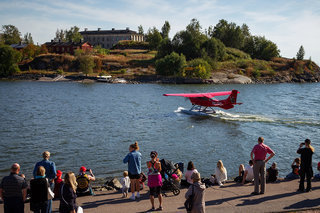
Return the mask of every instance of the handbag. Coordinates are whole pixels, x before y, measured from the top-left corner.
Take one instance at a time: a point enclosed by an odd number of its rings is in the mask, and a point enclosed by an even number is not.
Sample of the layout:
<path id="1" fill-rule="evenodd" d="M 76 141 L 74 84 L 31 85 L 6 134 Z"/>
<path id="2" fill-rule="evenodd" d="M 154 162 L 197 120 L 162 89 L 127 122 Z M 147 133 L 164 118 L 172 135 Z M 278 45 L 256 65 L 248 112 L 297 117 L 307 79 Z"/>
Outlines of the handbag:
<path id="1" fill-rule="evenodd" d="M 194 192 L 193 194 L 194 190 L 193 192 L 194 188 L 194 185 L 192 185 L 192 193 L 187 199 L 184 204 L 185 208 L 186 208 L 187 212 L 191 212 L 193 206 L 193 202 Z"/>
<path id="2" fill-rule="evenodd" d="M 54 194 L 51 189 L 50 186 L 49 181 L 48 183 L 48 178 L 47 181 L 47 185 L 48 189 L 47 198 L 48 200 L 52 200 L 54 198 Z"/>
<path id="3" fill-rule="evenodd" d="M 68 205 L 69 205 L 65 200 L 63 196 L 63 191 L 64 183 L 61 188 L 61 197 L 64 202 Z M 77 213 L 83 213 L 83 208 L 81 206 L 77 206 Z"/>

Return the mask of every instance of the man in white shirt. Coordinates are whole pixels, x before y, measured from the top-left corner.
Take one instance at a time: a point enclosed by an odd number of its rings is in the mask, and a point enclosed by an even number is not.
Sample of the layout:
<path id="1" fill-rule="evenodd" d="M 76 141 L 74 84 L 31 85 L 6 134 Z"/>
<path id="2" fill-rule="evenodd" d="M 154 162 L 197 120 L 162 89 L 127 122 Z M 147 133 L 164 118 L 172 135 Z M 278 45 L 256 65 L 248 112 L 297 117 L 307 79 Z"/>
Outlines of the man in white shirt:
<path id="1" fill-rule="evenodd" d="M 251 160 L 250 159 L 249 163 L 250 164 L 245 166 L 245 170 L 242 182 L 243 185 L 246 182 L 252 182 L 254 180 L 253 167 L 253 161 Z"/>

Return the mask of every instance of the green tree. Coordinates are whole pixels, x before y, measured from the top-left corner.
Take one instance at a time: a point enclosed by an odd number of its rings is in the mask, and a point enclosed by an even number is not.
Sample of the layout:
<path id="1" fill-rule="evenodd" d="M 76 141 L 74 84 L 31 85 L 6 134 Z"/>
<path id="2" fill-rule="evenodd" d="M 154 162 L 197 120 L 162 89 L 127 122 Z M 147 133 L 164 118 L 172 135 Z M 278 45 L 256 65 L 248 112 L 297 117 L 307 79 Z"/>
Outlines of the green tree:
<path id="1" fill-rule="evenodd" d="M 186 30 L 178 32 L 174 37 L 172 41 L 174 51 L 181 54 L 181 53 L 186 56 L 187 60 L 189 60 L 202 57 L 205 50 L 201 49 L 204 42 L 208 39 L 206 35 L 201 32 L 201 26 L 198 20 L 196 19 L 192 19 L 190 23 L 186 28 Z"/>
<path id="2" fill-rule="evenodd" d="M 149 46 L 151 50 L 156 50 L 160 44 L 161 40 L 162 42 L 162 37 L 159 31 L 159 30 L 154 27 L 153 28 L 148 30 L 148 32 L 146 36 L 146 41 L 149 42 Z"/>
<path id="3" fill-rule="evenodd" d="M 57 29 L 56 34 L 54 40 L 57 41 L 65 42 L 66 40 L 66 32 L 65 31 L 61 29 Z"/>
<path id="4" fill-rule="evenodd" d="M 166 56 L 163 58 L 157 60 L 155 64 L 156 66 L 156 73 L 160 75 L 169 76 L 184 76 L 184 69 L 186 65 L 186 60 L 184 55 L 182 54 L 180 55 L 174 52 L 170 53 L 172 54 Z"/>
<path id="5" fill-rule="evenodd" d="M 171 42 L 169 38 L 166 38 L 161 41 L 157 51 L 156 58 L 161 58 L 166 56 L 167 55 L 171 54 L 173 52 L 173 48 Z"/>
<path id="6" fill-rule="evenodd" d="M 79 27 L 75 26 L 74 26 L 69 29 L 71 30 L 66 30 L 65 33 L 66 31 L 65 35 L 66 41 L 79 42 L 83 39 L 83 38 L 79 31 L 80 30 Z"/>
<path id="7" fill-rule="evenodd" d="M 3 25 L 2 27 L 3 35 L 2 33 L 2 38 L 4 42 L 4 44 L 10 45 L 13 44 L 17 44 L 21 42 L 21 34 L 18 29 L 18 28 L 12 25 Z"/>
<path id="8" fill-rule="evenodd" d="M 27 33 L 24 35 L 23 42 L 23 43 L 28 44 L 34 44 L 33 39 L 31 35 L 31 33 Z"/>
<path id="9" fill-rule="evenodd" d="M 20 61 L 21 57 L 21 53 L 15 50 L 11 47 L 7 45 L 0 45 L 0 76 L 2 77 L 6 77 L 11 75 L 19 71 L 19 68 L 17 64 Z"/>
<path id="10" fill-rule="evenodd" d="M 203 43 L 202 47 L 205 49 L 207 56 L 208 56 L 214 60 L 219 61 L 223 60 L 226 51 L 225 50 L 225 46 L 219 39 L 213 38 L 211 38 L 209 39 Z"/>
<path id="11" fill-rule="evenodd" d="M 269 40 L 268 40 L 263 36 L 252 36 L 248 38 L 244 46 L 243 50 L 249 54 L 250 54 L 251 58 L 253 58 L 265 60 L 271 60 L 271 58 L 280 56 L 279 55 L 280 51 L 277 46 L 276 44 Z"/>
<path id="12" fill-rule="evenodd" d="M 185 76 L 191 78 L 200 78 L 204 79 L 209 77 L 211 73 L 211 67 L 208 62 L 203 59 L 199 58 L 198 59 L 194 59 L 188 62 L 188 66 L 185 70 Z"/>
<path id="13" fill-rule="evenodd" d="M 165 22 L 161 29 L 161 35 L 163 39 L 168 38 L 169 38 L 169 34 L 171 27 L 168 21 L 165 21 Z"/>
<path id="14" fill-rule="evenodd" d="M 101 45 L 98 45 L 93 48 L 93 49 L 96 54 L 101 55 L 108 55 L 110 52 L 110 50 L 106 49 L 101 47 Z"/>
<path id="15" fill-rule="evenodd" d="M 144 30 L 142 25 L 139 25 L 138 28 L 138 34 L 143 35 L 144 34 Z"/>
<path id="16" fill-rule="evenodd" d="M 80 71 L 85 74 L 86 74 L 86 76 L 90 73 L 92 73 L 95 66 L 94 58 L 92 56 L 88 55 L 82 55 L 78 56 L 78 58 Z"/>
<path id="17" fill-rule="evenodd" d="M 299 49 L 299 50 L 296 55 L 298 61 L 299 60 L 303 60 L 304 58 L 305 52 L 303 46 L 301 45 Z"/>
<path id="18" fill-rule="evenodd" d="M 243 47 L 245 37 L 249 34 L 249 29 L 247 25 L 243 25 L 242 27 L 238 26 L 234 23 L 233 22 L 229 23 L 225 20 L 223 19 L 219 21 L 219 22 L 214 28 L 212 32 L 211 36 L 219 39 L 226 45 L 224 46 L 240 49 Z"/>

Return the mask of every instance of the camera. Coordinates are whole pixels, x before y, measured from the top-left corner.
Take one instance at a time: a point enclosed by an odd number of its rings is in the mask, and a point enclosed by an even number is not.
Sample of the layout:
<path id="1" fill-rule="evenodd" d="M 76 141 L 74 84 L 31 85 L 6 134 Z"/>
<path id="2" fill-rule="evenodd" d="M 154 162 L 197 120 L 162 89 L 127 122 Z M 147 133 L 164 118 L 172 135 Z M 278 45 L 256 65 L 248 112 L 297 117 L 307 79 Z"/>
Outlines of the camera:
<path id="1" fill-rule="evenodd" d="M 86 169 L 86 172 L 89 172 L 90 170 L 91 169 Z"/>
<path id="2" fill-rule="evenodd" d="M 301 145 L 305 145 L 305 143 L 301 143 Z"/>

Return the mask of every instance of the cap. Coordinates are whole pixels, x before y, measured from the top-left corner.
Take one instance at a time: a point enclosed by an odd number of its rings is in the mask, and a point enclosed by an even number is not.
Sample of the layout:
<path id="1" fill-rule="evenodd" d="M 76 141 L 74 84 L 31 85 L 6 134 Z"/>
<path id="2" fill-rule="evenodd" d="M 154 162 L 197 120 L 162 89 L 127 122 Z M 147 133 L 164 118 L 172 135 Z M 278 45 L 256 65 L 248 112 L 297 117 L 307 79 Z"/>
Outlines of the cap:
<path id="1" fill-rule="evenodd" d="M 82 166 L 81 168 L 80 166 L 80 172 L 85 172 L 86 171 L 86 167 Z"/>
<path id="2" fill-rule="evenodd" d="M 56 175 L 57 177 L 61 177 L 62 175 L 62 171 L 61 170 L 57 170 Z"/>

